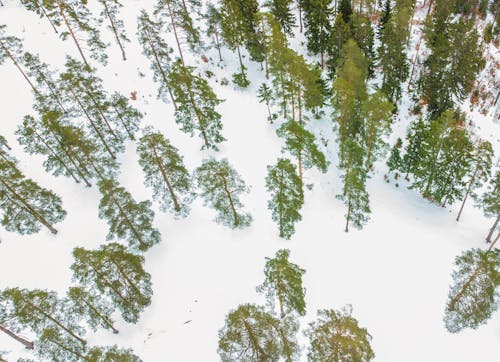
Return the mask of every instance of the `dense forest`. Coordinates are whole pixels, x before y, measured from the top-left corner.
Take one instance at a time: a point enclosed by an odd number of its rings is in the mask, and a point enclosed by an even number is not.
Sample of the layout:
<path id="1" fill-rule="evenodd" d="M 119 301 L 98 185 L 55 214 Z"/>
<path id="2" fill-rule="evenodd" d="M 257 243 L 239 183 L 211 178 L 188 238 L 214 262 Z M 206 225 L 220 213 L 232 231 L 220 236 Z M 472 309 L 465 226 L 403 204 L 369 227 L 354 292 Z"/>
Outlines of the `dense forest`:
<path id="1" fill-rule="evenodd" d="M 156 302 L 154 293 L 168 287 L 169 299 L 176 299 L 176 286 L 165 285 L 148 263 L 172 252 L 168 242 L 190 229 L 203 228 L 203 219 L 211 220 L 246 253 L 252 254 L 251 235 L 266 219 L 274 224 L 261 233 L 275 237 L 273 252 L 255 253 L 258 265 L 237 259 L 241 269 L 264 270 L 264 280 L 248 295 L 248 302 L 230 297 L 227 301 L 234 305 L 213 335 L 218 344 L 212 346 L 220 361 L 372 361 L 378 352 L 371 338 L 388 338 L 371 331 L 368 319 L 357 321 L 357 304 L 325 300 L 313 311 L 305 292 L 336 286 L 315 282 L 318 269 L 307 271 L 290 259 L 298 254 L 291 242 L 311 244 L 317 233 L 296 235 L 309 214 L 329 212 L 332 217 L 326 232 L 339 229 L 346 238 L 356 232 L 375 245 L 382 236 L 367 229 L 378 222 L 380 203 L 370 182 L 376 178 L 395 197 L 418 196 L 408 201 L 425 203 L 427 215 L 440 212 L 457 227 L 479 210 L 473 223 L 483 236 L 456 247 L 449 288 L 445 305 L 432 305 L 441 315 L 440 325 L 450 334 L 485 327 L 500 307 L 500 167 L 498 151 L 500 92 L 500 2 L 493 0 L 216 0 L 155 0 L 136 7 L 123 0 L 4 0 L 0 2 L 0 66 L 15 77 L 29 95 L 30 109 L 9 102 L 2 105 L 2 123 L 13 125 L 14 132 L 0 135 L 0 181 L 1 255 L 9 244 L 40 237 L 40 242 L 65 243 L 74 224 L 84 224 L 84 229 L 106 228 L 97 244 L 78 239 L 59 266 L 57 256 L 45 261 L 71 273 L 63 290 L 41 280 L 32 285 L 0 283 L 0 333 L 23 348 L 10 351 L 0 346 L 0 361 L 142 361 L 142 353 L 124 345 L 119 330 L 138 328 L 146 339 L 142 321 Z M 266 144 L 237 123 L 246 119 L 274 139 L 277 153 L 264 150 Z M 86 220 L 75 201 L 66 199 L 60 185 L 90 204 L 97 220 Z M 238 137 L 251 139 L 253 148 L 240 151 L 250 163 L 237 162 L 231 150 Z M 320 211 L 310 210 L 318 201 L 314 193 L 328 182 L 336 186 Z M 44 31 L 33 39 L 5 16 L 9 10 L 26 29 L 35 23 Z M 200 276 L 206 268 L 186 260 L 186 268 L 176 273 Z M 258 192 L 265 193 L 267 208 L 258 209 L 251 198 Z M 127 72 L 138 72 L 138 79 L 151 79 L 152 89 L 127 77 Z M 148 191 L 146 199 L 125 181 L 128 177 Z M 36 275 L 30 264 L 16 259 L 11 270 L 17 270 L 17 264 Z M 233 119 L 225 116 L 228 107 L 242 108 Z M 244 102 L 260 109 L 254 114 L 245 114 Z M 263 159 L 255 154 L 264 152 L 263 172 L 252 167 Z M 11 120 L 9 107 L 25 115 Z M 342 206 L 343 214 L 329 209 L 335 202 Z M 53 46 L 55 61 L 43 59 Z M 355 266 L 358 273 L 371 273 L 360 263 Z M 470 224 L 457 232 L 472 236 Z M 164 232 L 164 225 L 178 225 L 176 230 Z M 243 95 L 238 106 L 231 91 Z M 222 298 L 231 290 L 212 290 Z M 36 177 L 35 167 L 43 169 L 44 178 Z M 183 361 L 187 358 L 168 354 L 169 359 Z M 191 250 L 197 255 L 210 249 Z M 155 351 L 158 361 L 165 351 Z M 155 254 L 164 242 L 167 248 Z"/>

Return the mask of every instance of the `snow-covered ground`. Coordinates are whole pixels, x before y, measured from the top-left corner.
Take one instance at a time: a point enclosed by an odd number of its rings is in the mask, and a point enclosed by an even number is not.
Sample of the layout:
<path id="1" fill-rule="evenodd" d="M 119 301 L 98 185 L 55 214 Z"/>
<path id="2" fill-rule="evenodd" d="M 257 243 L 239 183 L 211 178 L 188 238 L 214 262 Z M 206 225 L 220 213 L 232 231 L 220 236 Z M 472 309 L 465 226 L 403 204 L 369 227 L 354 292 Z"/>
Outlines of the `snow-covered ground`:
<path id="1" fill-rule="evenodd" d="M 225 315 L 240 303 L 253 302 L 264 304 L 264 299 L 255 292 L 255 286 L 262 282 L 265 258 L 281 248 L 290 248 L 292 260 L 307 271 L 304 278 L 308 315 L 300 320 L 302 327 L 315 318 L 317 308 L 339 308 L 348 303 L 353 305 L 353 314 L 373 337 L 373 348 L 378 362 L 498 362 L 500 347 L 500 312 L 479 329 L 453 334 L 446 332 L 442 320 L 454 258 L 464 250 L 474 247 L 485 247 L 484 238 L 492 221 L 468 203 L 459 224 L 455 220 L 459 205 L 446 209 L 431 204 L 414 191 L 385 182 L 386 167 L 380 161 L 368 184 L 372 212 L 371 220 L 362 231 L 343 232 L 345 207 L 335 197 L 341 188 L 329 111 L 323 119 L 309 121 L 312 130 L 330 140 L 326 151 L 332 163 L 326 175 L 310 170 L 305 173 L 306 183 L 314 183 L 313 191 L 306 191 L 302 219 L 291 242 L 280 239 L 267 206 L 268 195 L 265 190 L 266 166 L 274 163 L 281 154 L 282 141 L 275 134 L 275 127 L 267 122 L 265 106 L 258 102 L 254 91 L 265 79 L 258 66 L 246 59 L 252 83 L 249 89 L 243 91 L 219 84 L 222 77 L 230 78 L 237 65 L 236 55 L 224 49 L 226 70 L 201 63 L 199 54 L 188 57 L 187 62 L 212 71 L 217 75 L 210 81 L 217 95 L 226 101 L 218 108 L 223 117 L 225 142 L 218 153 L 200 151 L 201 139 L 180 132 L 173 118 L 173 107 L 156 99 L 157 87 L 152 80 L 149 61 L 143 56 L 136 40 L 136 17 L 141 8 L 152 10 L 153 2 L 149 0 L 124 0 L 123 18 L 132 43 L 126 45 L 128 60 L 124 63 L 114 42 L 108 50 L 110 59 L 108 67 L 97 67 L 108 91 L 118 90 L 125 95 L 137 90 L 138 100 L 132 103 L 145 114 L 144 125 L 152 125 L 164 133 L 181 152 L 189 169 L 194 170 L 206 156 L 227 157 L 252 190 L 242 200 L 255 219 L 250 228 L 234 231 L 213 223 L 214 211 L 195 201 L 190 216 L 179 221 L 155 208 L 155 225 L 162 232 L 162 242 L 146 253 L 146 270 L 152 274 L 154 294 L 152 305 L 145 311 L 137 325 L 118 322 L 119 336 L 102 331 L 88 337 L 89 343 L 114 344 L 132 348 L 145 361 L 206 362 L 217 361 L 217 332 L 223 325 Z M 0 287 L 48 288 L 63 293 L 71 283 L 72 249 L 78 245 L 94 249 L 105 242 L 107 224 L 98 218 L 99 193 L 95 187 L 87 189 L 66 178 L 54 178 L 42 169 L 42 158 L 27 155 L 17 143 L 14 132 L 25 114 L 31 113 L 32 96 L 29 88 L 8 60 L 0 69 L 0 133 L 7 138 L 25 174 L 61 195 L 68 214 L 55 237 L 46 231 L 30 236 L 22 236 L 0 230 Z M 59 40 L 46 20 L 24 10 L 18 1 L 6 1 L 6 7 L 0 7 L 0 24 L 7 24 L 9 33 L 23 38 L 25 48 L 56 68 L 61 69 L 67 53 L 77 56 L 72 42 Z M 138 200 L 151 199 L 151 192 L 143 186 L 143 176 L 137 161 L 134 144 L 129 142 L 126 151 L 120 158 L 122 172 L 119 180 Z M 482 119 L 485 138 L 490 139 L 498 152 L 499 130 L 491 112 Z M 0 337 L 0 350 L 10 350 L 9 362 L 26 352 L 2 333 Z M 404 135 L 409 120 L 403 106 L 391 140 Z M 102 34 L 112 43 L 111 35 L 107 31 Z M 207 55 L 217 60 L 215 51 Z"/>

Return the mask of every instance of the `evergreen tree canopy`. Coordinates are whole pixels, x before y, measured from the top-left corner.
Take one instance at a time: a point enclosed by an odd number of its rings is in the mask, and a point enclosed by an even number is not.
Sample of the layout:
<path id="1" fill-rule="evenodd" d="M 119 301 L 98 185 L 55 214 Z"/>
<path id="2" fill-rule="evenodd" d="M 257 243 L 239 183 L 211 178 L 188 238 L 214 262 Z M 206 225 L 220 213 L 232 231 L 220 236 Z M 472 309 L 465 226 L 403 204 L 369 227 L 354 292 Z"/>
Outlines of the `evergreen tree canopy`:
<path id="1" fill-rule="evenodd" d="M 302 183 L 297 173 L 296 167 L 287 159 L 279 159 L 275 166 L 268 166 L 268 173 L 266 179 L 266 187 L 268 192 L 271 193 L 271 198 L 268 202 L 268 207 L 272 212 L 272 217 L 274 221 L 278 223 L 279 229 L 279 236 L 289 240 L 295 231 L 295 223 L 301 220 L 300 210 L 304 201 Z"/>
<path id="2" fill-rule="evenodd" d="M 124 25 L 123 21 L 118 17 L 120 9 L 124 6 L 117 0 L 99 0 L 102 6 L 102 9 L 99 15 L 99 23 L 108 22 L 108 29 L 113 33 L 115 40 L 121 51 L 123 60 L 126 60 L 126 55 L 124 47 L 123 42 L 130 42 L 124 30 Z"/>
<path id="3" fill-rule="evenodd" d="M 90 362 L 143 362 L 139 357 L 135 355 L 131 349 L 124 349 L 114 345 L 115 346 L 99 347 L 95 347 L 91 349 L 86 356 L 86 360 Z"/>
<path id="4" fill-rule="evenodd" d="M 240 176 L 229 163 L 227 159 L 223 159 L 219 161 L 213 158 L 209 158 L 204 160 L 201 166 L 196 169 L 194 173 L 194 177 L 199 191 L 199 196 L 203 198 L 206 206 L 208 204 L 217 211 L 216 222 L 232 228 L 242 228 L 250 225 L 252 219 L 251 215 L 243 210 L 243 205 L 240 200 L 239 196 L 250 191 L 249 190 Z"/>
<path id="5" fill-rule="evenodd" d="M 289 261 L 290 250 L 286 249 L 282 249 L 277 251 L 274 258 L 266 258 L 266 262 L 264 271 L 265 277 L 264 283 L 257 287 L 257 291 L 265 294 L 269 304 L 273 307 L 278 303 L 281 318 L 283 318 L 288 314 L 294 312 L 303 317 L 306 313 L 305 294 L 305 289 L 302 285 L 302 277 L 305 271 L 295 264 Z"/>
<path id="6" fill-rule="evenodd" d="M 370 345 L 371 337 L 365 328 L 360 327 L 357 320 L 351 316 L 352 311 L 352 307 L 346 306 L 341 311 L 329 310 L 318 310 L 318 320 L 309 324 L 309 328 L 306 333 L 310 341 L 310 346 L 308 350 L 308 361 L 334 361 L 357 362 L 363 362 L 372 360 L 375 356 L 373 351 Z"/>

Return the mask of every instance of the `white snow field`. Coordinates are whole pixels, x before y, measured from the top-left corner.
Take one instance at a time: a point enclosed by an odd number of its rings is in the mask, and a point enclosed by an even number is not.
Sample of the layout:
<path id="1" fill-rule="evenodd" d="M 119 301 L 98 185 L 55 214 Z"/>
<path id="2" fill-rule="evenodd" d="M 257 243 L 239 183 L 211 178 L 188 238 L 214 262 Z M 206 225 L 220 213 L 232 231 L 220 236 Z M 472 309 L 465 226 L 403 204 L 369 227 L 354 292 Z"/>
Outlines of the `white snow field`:
<path id="1" fill-rule="evenodd" d="M 311 169 L 305 172 L 306 182 L 315 184 L 312 190 L 306 190 L 302 217 L 291 241 L 282 240 L 267 208 L 268 195 L 265 190 L 266 167 L 280 158 L 282 142 L 275 133 L 276 126 L 267 122 L 265 105 L 258 103 L 255 91 L 265 78 L 258 65 L 245 58 L 252 86 L 245 90 L 238 90 L 232 84 L 220 86 L 222 77 L 230 78 L 237 65 L 237 56 L 227 49 L 223 50 L 225 69 L 201 61 L 201 54 L 186 56 L 188 64 L 213 71 L 216 77 L 209 79 L 217 95 L 226 100 L 217 108 L 223 117 L 223 134 L 227 139 L 218 152 L 200 151 L 201 139 L 181 133 L 174 120 L 174 107 L 157 99 L 157 85 L 153 82 L 149 64 L 136 40 L 136 17 L 142 7 L 152 13 L 153 0 L 123 0 L 122 17 L 132 42 L 125 44 L 128 60 L 124 62 L 108 31 L 102 28 L 103 37 L 110 42 L 108 66 L 97 66 L 108 92 L 118 91 L 127 96 L 137 90 L 137 100 L 131 103 L 145 114 L 143 125 L 151 125 L 162 132 L 181 152 L 190 171 L 208 156 L 227 157 L 252 190 L 242 200 L 255 219 L 249 228 L 234 231 L 213 222 L 215 212 L 195 199 L 189 217 L 178 220 L 160 211 L 155 203 L 155 226 L 162 232 L 162 242 L 145 253 L 147 271 L 152 275 L 154 293 L 152 305 L 146 309 L 137 325 L 128 324 L 117 318 L 118 336 L 106 331 L 88 335 L 89 344 L 130 346 L 145 362 L 210 362 L 219 360 L 217 352 L 218 330 L 223 326 L 225 315 L 241 303 L 252 302 L 265 304 L 264 298 L 256 293 L 255 287 L 262 282 L 265 258 L 281 248 L 291 249 L 291 259 L 307 271 L 304 278 L 308 314 L 300 320 L 302 329 L 316 317 L 316 310 L 352 304 L 353 314 L 372 336 L 376 362 L 498 362 L 500 358 L 500 312 L 477 330 L 466 330 L 458 334 L 447 333 L 442 320 L 455 257 L 468 248 L 486 248 L 484 239 L 493 221 L 486 218 L 469 201 L 458 224 L 455 219 L 459 204 L 447 209 L 432 204 L 402 183 L 399 188 L 383 179 L 387 169 L 383 160 L 377 163 L 368 183 L 372 213 L 370 222 L 360 231 L 344 232 L 344 205 L 334 197 L 341 190 L 330 107 L 321 120 L 310 119 L 308 126 L 318 136 L 330 140 L 325 150 L 331 163 L 326 175 Z M 0 289 L 14 287 L 52 289 L 62 294 L 71 284 L 70 267 L 73 247 L 95 248 L 106 242 L 107 224 L 98 218 L 99 193 L 96 187 L 86 188 L 68 178 L 51 176 L 42 169 L 42 158 L 27 155 L 17 142 L 14 133 L 23 116 L 32 113 L 32 91 L 8 60 L 0 69 L 0 134 L 7 138 L 25 174 L 60 195 L 68 213 L 66 219 L 56 227 L 60 231 L 55 237 L 45 230 L 30 237 L 0 230 Z M 56 69 L 61 70 L 67 53 L 79 58 L 71 38 L 64 42 L 58 38 L 46 20 L 26 11 L 19 1 L 6 0 L 0 10 L 0 24 L 7 24 L 8 33 L 23 38 L 25 49 L 36 54 Z M 139 200 L 151 199 L 151 192 L 144 187 L 134 143 L 128 141 L 126 152 L 119 157 L 121 168 L 120 182 Z M 493 143 L 498 158 L 500 131 L 492 112 L 483 116 L 473 113 L 478 132 Z M 11 351 L 6 356 L 10 362 L 30 355 L 6 335 L 0 334 L 0 350 Z M 391 145 L 398 136 L 404 137 L 410 118 L 407 110 L 409 102 L 406 95 L 390 141 Z M 304 348 L 301 361 L 306 361 L 306 338 L 300 334 Z M 420 31 L 417 25 L 412 36 L 413 45 Z M 204 54 L 216 61 L 216 52 L 212 50 Z"/>

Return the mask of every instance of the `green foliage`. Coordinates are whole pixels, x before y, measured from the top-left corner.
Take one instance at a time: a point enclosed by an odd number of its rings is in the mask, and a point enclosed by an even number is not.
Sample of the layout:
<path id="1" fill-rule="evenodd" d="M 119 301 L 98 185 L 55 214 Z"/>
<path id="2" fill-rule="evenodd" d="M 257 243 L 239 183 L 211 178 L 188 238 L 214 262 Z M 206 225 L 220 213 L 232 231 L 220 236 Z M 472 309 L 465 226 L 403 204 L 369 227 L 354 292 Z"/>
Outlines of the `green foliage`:
<path id="1" fill-rule="evenodd" d="M 140 362 L 142 361 L 138 356 L 134 355 L 132 349 L 124 349 L 114 345 L 115 346 L 99 347 L 94 347 L 90 350 L 86 356 L 86 360 L 90 362 Z"/>
<path id="2" fill-rule="evenodd" d="M 102 295 L 108 297 L 116 308 L 120 310 L 124 320 L 133 323 L 137 323 L 141 311 L 151 303 L 152 290 L 150 274 L 143 269 L 144 257 L 127 252 L 124 246 L 114 243 L 101 246 L 98 250 L 87 250 L 83 248 L 75 248 L 73 252 L 74 261 L 71 267 L 73 274 L 73 279 L 86 289 L 99 291 Z"/>
<path id="3" fill-rule="evenodd" d="M 139 163 L 145 175 L 145 185 L 153 189 L 153 198 L 159 201 L 162 210 L 172 212 L 177 216 L 184 217 L 189 214 L 190 204 L 194 197 L 192 191 L 192 183 L 190 175 L 183 162 L 183 158 L 179 153 L 178 149 L 173 146 L 162 134 L 151 129 L 147 128 L 138 143 L 137 150 L 139 157 Z"/>
<path id="4" fill-rule="evenodd" d="M 194 179 L 199 190 L 199 196 L 203 198 L 205 205 L 209 205 L 217 211 L 217 216 L 215 221 L 231 228 L 243 228 L 250 225 L 252 219 L 251 215 L 243 211 L 243 205 L 239 199 L 239 196 L 250 191 L 249 190 L 240 176 L 229 163 L 227 159 L 218 161 L 212 157 L 204 160 L 201 166 L 196 169 L 194 173 Z"/>
<path id="5" fill-rule="evenodd" d="M 280 26 L 282 31 L 289 36 L 293 36 L 293 29 L 296 25 L 296 18 L 293 12 L 293 7 L 294 3 L 293 0 L 269 0 L 265 3 L 269 10 L 270 14 L 272 14 L 274 18 Z"/>
<path id="6" fill-rule="evenodd" d="M 178 107 L 175 113 L 176 122 L 181 126 L 181 130 L 189 134 L 193 135 L 195 130 L 198 131 L 200 136 L 203 140 L 204 144 L 202 148 L 218 150 L 217 144 L 225 140 L 221 133 L 222 127 L 221 116 L 215 109 L 222 101 L 215 94 L 206 80 L 199 75 L 194 74 L 194 68 L 183 66 L 180 61 L 176 61 L 173 65 L 168 77 L 175 100 Z"/>
<path id="7" fill-rule="evenodd" d="M 291 319 L 278 320 L 270 314 L 265 312 L 263 308 L 252 304 L 244 304 L 229 313 L 226 318 L 225 325 L 219 332 L 218 354 L 223 362 L 229 362 L 238 361 L 242 362 L 261 361 L 277 362 L 282 358 L 287 358 L 288 361 L 297 360 L 300 350 L 295 335 L 298 329 L 298 325 Z"/>
<path id="8" fill-rule="evenodd" d="M 302 183 L 297 173 L 296 167 L 287 159 L 279 159 L 276 165 L 267 167 L 268 171 L 266 179 L 266 187 L 268 192 L 271 193 L 271 198 L 268 202 L 268 207 L 272 212 L 273 221 L 277 222 L 279 227 L 279 236 L 285 239 L 290 239 L 295 231 L 295 223 L 301 220 L 300 210 L 304 202 Z"/>
<path id="9" fill-rule="evenodd" d="M 336 67 L 340 57 L 342 48 L 346 42 L 351 36 L 350 28 L 347 23 L 344 22 L 344 17 L 339 13 L 336 17 L 333 26 L 329 39 L 329 43 L 326 50 L 328 58 L 326 63 L 331 77 L 335 74 Z"/>
<path id="10" fill-rule="evenodd" d="M 391 150 L 391 153 L 389 158 L 387 162 L 387 166 L 389 167 L 389 171 L 395 171 L 402 170 L 403 166 L 403 159 L 402 159 L 400 150 L 402 146 L 402 141 L 399 137 L 396 143 Z"/>
<path id="11" fill-rule="evenodd" d="M 52 327 L 48 327 L 42 331 L 39 339 L 36 344 L 36 351 L 39 356 L 52 361 L 59 361 L 78 362 L 86 359 L 84 354 L 86 349 L 84 345 L 66 336 L 59 330 Z"/>
<path id="12" fill-rule="evenodd" d="M 479 204 L 482 208 L 484 213 L 487 217 L 498 217 L 500 214 L 500 172 L 497 171 L 492 179 L 491 179 L 487 189 L 479 200 Z"/>
<path id="13" fill-rule="evenodd" d="M 310 341 L 310 346 L 308 350 L 308 361 L 334 361 L 357 362 L 363 362 L 372 360 L 375 356 L 373 351 L 370 345 L 371 337 L 365 328 L 360 327 L 357 320 L 351 316 L 352 310 L 352 306 L 346 306 L 341 311 L 329 310 L 318 310 L 318 320 L 309 324 L 309 328 L 306 333 Z"/>
<path id="14" fill-rule="evenodd" d="M 352 38 L 356 41 L 359 47 L 364 54 L 367 60 L 368 64 L 368 75 L 371 76 L 373 75 L 373 65 L 375 61 L 375 53 L 373 48 L 374 44 L 374 34 L 371 23 L 370 19 L 367 15 L 359 13 L 353 13 L 351 16 L 350 26 L 351 28 L 351 34 Z"/>
<path id="15" fill-rule="evenodd" d="M 305 289 L 302 285 L 302 277 L 305 271 L 295 264 L 289 261 L 290 250 L 282 249 L 277 251 L 274 258 L 266 258 L 266 262 L 264 271 L 265 277 L 264 283 L 257 287 L 258 293 L 264 293 L 270 305 L 274 308 L 277 302 L 280 312 L 280 317 L 284 319 L 287 314 L 296 313 L 301 316 L 304 316 L 306 312 L 305 293 Z"/>
<path id="16" fill-rule="evenodd" d="M 133 199 L 131 194 L 122 187 L 115 181 L 111 180 L 101 180 L 98 184 L 102 197 L 99 204 L 99 217 L 106 220 L 110 228 L 109 232 L 107 236 L 107 240 L 124 240 L 128 243 L 130 248 L 135 251 L 145 251 L 161 241 L 161 234 L 152 225 L 154 217 L 154 212 L 151 208 L 151 201 L 143 201 L 138 203 Z"/>
<path id="17" fill-rule="evenodd" d="M 265 103 L 268 111 L 268 121 L 273 122 L 273 121 L 276 117 L 275 115 L 271 113 L 270 105 L 274 103 L 274 97 L 272 91 L 272 90 L 266 83 L 262 83 L 257 92 L 257 96 L 260 103 Z"/>
<path id="18" fill-rule="evenodd" d="M 234 84 L 241 88 L 247 88 L 250 84 L 250 82 L 245 71 L 246 67 L 243 66 L 240 72 L 233 73 L 232 76 L 232 80 Z"/>
<path id="19" fill-rule="evenodd" d="M 65 217 L 66 213 L 63 209 L 61 199 L 54 193 L 38 185 L 32 180 L 25 177 L 17 166 L 17 160 L 11 156 L 5 144 L 0 145 L 0 210 L 2 210 L 2 215 L 1 224 L 5 227 L 7 231 L 13 231 L 23 234 L 31 234 L 39 232 L 42 226 L 46 227 L 54 234 L 57 232 L 52 225 L 62 221 Z"/>
<path id="20" fill-rule="evenodd" d="M 324 54 L 327 52 L 331 30 L 332 22 L 332 14 L 333 12 L 331 0 L 307 0 L 303 1 L 303 19 L 305 26 L 305 34 L 307 41 L 307 49 L 313 54 L 320 54 L 322 65 Z"/>
<path id="21" fill-rule="evenodd" d="M 112 31 L 116 41 L 120 48 L 122 53 L 123 60 L 126 60 L 126 56 L 124 48 L 122 42 L 130 42 L 124 30 L 124 25 L 123 21 L 118 17 L 120 9 L 124 6 L 117 0 L 99 0 L 103 7 L 99 15 L 99 19 L 98 20 L 100 24 L 107 22 L 108 24 L 107 28 Z"/>
<path id="22" fill-rule="evenodd" d="M 113 122 L 122 135 L 127 135 L 130 140 L 135 140 L 135 135 L 139 129 L 140 123 L 143 117 L 142 113 L 138 110 L 131 106 L 128 98 L 116 92 L 112 94 L 110 101 L 110 107 L 113 112 L 114 110 L 113 117 L 114 115 Z"/>
<path id="23" fill-rule="evenodd" d="M 484 251 L 477 249 L 472 249 L 466 251 L 455 259 L 455 269 L 452 275 L 453 279 L 453 283 L 450 290 L 445 312 L 444 322 L 446 327 L 449 332 L 456 333 L 461 331 L 465 328 L 470 328 L 475 329 L 487 322 L 487 321 L 498 308 L 500 301 L 500 295 L 499 291 L 500 281 L 500 249 L 495 249 Z"/>

